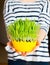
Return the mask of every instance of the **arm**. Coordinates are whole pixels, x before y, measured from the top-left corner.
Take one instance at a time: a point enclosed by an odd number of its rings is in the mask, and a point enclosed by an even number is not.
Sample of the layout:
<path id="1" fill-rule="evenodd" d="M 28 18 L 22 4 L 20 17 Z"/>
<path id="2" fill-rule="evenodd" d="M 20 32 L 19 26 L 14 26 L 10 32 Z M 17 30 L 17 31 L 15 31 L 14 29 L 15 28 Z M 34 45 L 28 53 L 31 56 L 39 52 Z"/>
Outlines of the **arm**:
<path id="1" fill-rule="evenodd" d="M 45 38 L 48 33 L 49 29 L 50 21 L 49 8 L 49 4 L 48 0 L 43 0 L 46 2 L 43 4 L 44 8 L 43 6 L 43 11 L 40 13 L 39 18 L 39 23 L 41 26 L 40 30 L 37 41 L 38 41 L 36 48 L 32 51 L 34 51 L 39 47 L 41 43 Z"/>
<path id="2" fill-rule="evenodd" d="M 15 19 L 11 6 L 9 5 L 9 1 L 7 0 L 5 0 L 4 5 L 3 15 L 5 24 L 5 27 L 6 29 L 8 25 L 14 21 Z M 7 45 L 8 46 L 12 47 L 11 41 L 12 40 L 8 40 Z M 7 34 L 7 38 L 9 39 L 9 35 Z M 7 32 L 7 28 L 6 30 L 6 32 Z"/>
<path id="3" fill-rule="evenodd" d="M 42 41 L 43 41 L 47 34 L 45 30 L 41 29 L 39 33 L 38 39 L 37 39 L 40 44 Z"/>
<path id="4" fill-rule="evenodd" d="M 41 26 L 40 33 L 39 31 L 38 41 L 41 42 L 42 42 L 48 33 L 49 29 L 50 21 L 49 8 L 49 4 L 48 0 L 43 0 L 45 1 L 44 5 L 43 10 L 40 14 L 39 19 L 39 23 Z"/>

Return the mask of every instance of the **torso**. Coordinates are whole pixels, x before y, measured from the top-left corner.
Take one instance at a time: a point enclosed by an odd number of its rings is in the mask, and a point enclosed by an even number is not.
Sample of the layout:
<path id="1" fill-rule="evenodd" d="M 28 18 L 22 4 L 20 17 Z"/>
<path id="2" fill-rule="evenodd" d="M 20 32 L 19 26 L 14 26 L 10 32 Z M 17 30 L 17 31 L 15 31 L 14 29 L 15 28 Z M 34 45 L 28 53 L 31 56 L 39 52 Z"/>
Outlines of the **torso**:
<path id="1" fill-rule="evenodd" d="M 13 14 L 12 14 L 12 17 L 10 17 L 10 20 L 6 21 L 6 25 L 8 25 L 9 23 L 12 23 L 13 21 L 17 19 L 22 18 L 22 19 L 29 18 L 30 20 L 36 20 L 36 22 L 40 23 L 38 21 L 39 21 L 39 17 L 43 6 L 42 5 L 44 4 L 42 2 L 38 0 L 38 2 L 35 2 L 33 3 L 31 2 L 31 3 L 24 3 L 19 1 L 13 1 L 13 2 L 9 2 L 9 9 L 7 10 L 9 14 L 10 13 L 10 9 Z M 49 61 L 49 54 L 48 54 L 48 37 L 46 36 L 46 38 L 43 40 L 40 46 L 35 52 L 32 52 L 27 55 L 26 57 L 22 57 L 22 56 L 20 56 L 19 54 L 16 53 L 16 52 L 12 53 L 12 55 L 13 56 L 12 59 L 14 60 L 14 59 L 22 59 L 27 61 L 43 61 L 43 62 L 46 62 Z M 7 16 L 11 16 L 11 14 L 10 15 L 6 14 L 6 18 Z M 10 56 L 11 54 L 10 54 L 11 52 L 9 53 L 9 56 Z M 10 57 L 7 58 L 11 59 Z M 46 59 L 47 56 L 47 59 Z M 10 22 L 10 21 L 12 21 Z M 11 50 L 12 51 L 12 50 Z"/>

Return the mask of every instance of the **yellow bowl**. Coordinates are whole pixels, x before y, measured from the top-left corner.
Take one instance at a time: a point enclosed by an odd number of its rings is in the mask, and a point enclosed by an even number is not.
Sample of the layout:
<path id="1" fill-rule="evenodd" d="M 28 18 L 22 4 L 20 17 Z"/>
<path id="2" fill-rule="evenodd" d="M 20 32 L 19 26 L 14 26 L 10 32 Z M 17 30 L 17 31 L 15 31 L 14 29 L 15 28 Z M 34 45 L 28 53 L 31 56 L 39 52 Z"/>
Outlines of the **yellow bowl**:
<path id="1" fill-rule="evenodd" d="M 38 41 L 25 42 L 27 41 L 23 42 L 25 41 L 19 41 L 13 40 L 15 41 L 12 41 L 13 46 L 17 51 L 22 52 L 31 52 L 36 46 L 36 42 Z"/>

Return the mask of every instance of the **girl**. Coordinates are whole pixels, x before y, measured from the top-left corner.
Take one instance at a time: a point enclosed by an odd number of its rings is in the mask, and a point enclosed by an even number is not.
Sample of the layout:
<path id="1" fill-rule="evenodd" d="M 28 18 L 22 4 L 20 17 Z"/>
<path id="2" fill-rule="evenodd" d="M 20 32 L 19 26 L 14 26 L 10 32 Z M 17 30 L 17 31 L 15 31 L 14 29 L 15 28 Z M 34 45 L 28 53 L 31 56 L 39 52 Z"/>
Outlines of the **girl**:
<path id="1" fill-rule="evenodd" d="M 37 41 L 38 39 L 39 44 L 37 44 L 36 50 L 33 50 L 33 52 L 31 52 L 25 56 L 21 56 L 21 54 L 19 54 L 15 51 L 16 50 L 12 48 L 10 40 L 7 44 L 6 49 L 8 53 L 8 65 L 43 65 L 41 64 L 45 65 L 49 65 L 50 57 L 49 58 L 48 45 L 48 36 L 47 36 L 49 29 L 50 22 L 49 9 L 49 1 L 47 0 L 7 0 L 6 2 L 5 0 L 4 7 L 5 7 L 4 12 L 3 10 L 5 23 L 6 26 L 12 22 L 16 19 L 20 19 L 18 18 L 25 19 L 26 17 L 30 19 L 30 20 L 34 20 L 35 19 L 41 26 L 38 38 Z"/>

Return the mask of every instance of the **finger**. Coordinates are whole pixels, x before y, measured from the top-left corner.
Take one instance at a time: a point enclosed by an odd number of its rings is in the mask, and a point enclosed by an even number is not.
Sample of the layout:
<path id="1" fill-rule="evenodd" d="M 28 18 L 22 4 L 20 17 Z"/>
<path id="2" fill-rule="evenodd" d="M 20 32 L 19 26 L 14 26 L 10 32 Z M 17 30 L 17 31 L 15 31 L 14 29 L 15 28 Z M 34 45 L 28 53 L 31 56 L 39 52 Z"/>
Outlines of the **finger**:
<path id="1" fill-rule="evenodd" d="M 36 43 L 36 46 L 40 46 L 40 42 L 38 40 Z"/>
<path id="2" fill-rule="evenodd" d="M 9 42 L 11 41 L 7 42 L 7 46 L 11 46 L 11 42 Z"/>
<path id="3" fill-rule="evenodd" d="M 16 50 L 12 47 L 11 47 L 14 52 Z"/>
<path id="4" fill-rule="evenodd" d="M 26 56 L 26 52 L 21 52 L 22 57 L 23 56 Z"/>
<path id="5" fill-rule="evenodd" d="M 6 45 L 13 47 L 12 42 L 10 41 L 6 43 L 8 44 Z"/>

